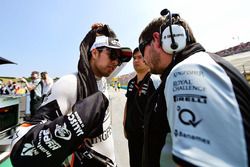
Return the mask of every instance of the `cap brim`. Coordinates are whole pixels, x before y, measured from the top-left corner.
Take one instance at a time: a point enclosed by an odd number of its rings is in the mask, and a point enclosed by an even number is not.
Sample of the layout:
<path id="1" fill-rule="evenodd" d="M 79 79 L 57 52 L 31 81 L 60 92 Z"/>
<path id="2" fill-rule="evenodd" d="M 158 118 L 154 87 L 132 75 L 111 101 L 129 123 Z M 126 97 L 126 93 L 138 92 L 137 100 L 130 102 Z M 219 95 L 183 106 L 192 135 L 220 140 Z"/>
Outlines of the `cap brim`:
<path id="1" fill-rule="evenodd" d="M 119 59 L 121 62 L 129 62 L 131 60 L 132 56 L 132 50 L 131 49 L 127 47 L 123 47 L 111 46 L 105 46 L 112 49 L 116 49 L 121 50 L 121 53 Z"/>
<path id="2" fill-rule="evenodd" d="M 120 60 L 123 62 L 129 62 L 131 60 L 132 56 L 132 50 L 131 49 L 127 47 L 123 47 L 122 49 L 121 47 L 121 56 Z"/>
<path id="3" fill-rule="evenodd" d="M 104 36 L 98 36 L 95 41 L 90 50 L 93 50 L 94 48 L 105 47 L 113 49 L 117 49 L 122 51 L 121 52 L 119 59 L 122 62 L 129 62 L 131 60 L 132 56 L 132 50 L 128 47 L 121 47 L 121 45 L 120 45 L 118 40 L 113 38 L 111 38 Z"/>

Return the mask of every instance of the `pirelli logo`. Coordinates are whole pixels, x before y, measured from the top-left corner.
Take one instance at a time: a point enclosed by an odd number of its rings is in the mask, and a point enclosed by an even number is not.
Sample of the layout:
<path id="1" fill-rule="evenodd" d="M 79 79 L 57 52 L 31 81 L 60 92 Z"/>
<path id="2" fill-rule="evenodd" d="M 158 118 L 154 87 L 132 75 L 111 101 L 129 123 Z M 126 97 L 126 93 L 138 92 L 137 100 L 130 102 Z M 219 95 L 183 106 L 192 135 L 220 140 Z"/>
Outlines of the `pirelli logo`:
<path id="1" fill-rule="evenodd" d="M 174 102 L 182 101 L 189 102 L 193 102 L 202 103 L 206 104 L 207 102 L 207 98 L 208 97 L 199 95 L 191 94 L 177 94 L 179 95 L 175 95 L 173 98 Z"/>

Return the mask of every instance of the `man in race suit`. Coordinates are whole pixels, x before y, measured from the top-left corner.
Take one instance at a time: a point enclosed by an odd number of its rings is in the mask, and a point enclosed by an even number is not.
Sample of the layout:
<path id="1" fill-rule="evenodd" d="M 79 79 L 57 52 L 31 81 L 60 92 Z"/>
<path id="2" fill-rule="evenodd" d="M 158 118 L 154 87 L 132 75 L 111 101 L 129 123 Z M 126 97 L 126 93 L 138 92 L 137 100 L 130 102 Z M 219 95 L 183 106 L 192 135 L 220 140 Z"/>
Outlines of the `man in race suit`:
<path id="1" fill-rule="evenodd" d="M 95 24 L 85 37 L 80 46 L 80 59 L 78 63 L 78 72 L 73 74 L 67 75 L 62 77 L 55 83 L 50 91 L 45 98 L 43 103 L 39 110 L 39 114 L 34 116 L 32 120 L 26 122 L 18 128 L 13 139 L 13 145 L 10 157 L 13 166 L 49 166 L 54 167 L 58 166 L 87 167 L 97 167 L 116 166 L 112 133 L 110 112 L 108 108 L 108 96 L 106 79 L 103 77 L 108 77 L 115 69 L 119 65 L 130 60 L 132 56 L 131 48 L 122 48 L 116 39 L 116 35 L 107 25 Z"/>

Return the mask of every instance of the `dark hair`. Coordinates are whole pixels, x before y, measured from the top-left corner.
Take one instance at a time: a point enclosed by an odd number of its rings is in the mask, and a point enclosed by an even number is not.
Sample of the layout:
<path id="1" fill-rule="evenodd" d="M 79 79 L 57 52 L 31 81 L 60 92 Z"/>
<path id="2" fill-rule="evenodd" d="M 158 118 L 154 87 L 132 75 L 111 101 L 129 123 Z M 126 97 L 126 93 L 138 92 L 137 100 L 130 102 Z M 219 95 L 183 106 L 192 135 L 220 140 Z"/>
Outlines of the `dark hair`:
<path id="1" fill-rule="evenodd" d="M 137 46 L 133 51 L 133 55 L 138 52 L 139 52 L 139 48 Z"/>
<path id="2" fill-rule="evenodd" d="M 39 72 L 37 71 L 32 71 L 31 75 L 35 74 L 39 75 Z"/>
<path id="3" fill-rule="evenodd" d="M 42 74 L 40 75 L 45 74 L 49 74 L 45 71 L 40 73 Z"/>
<path id="4" fill-rule="evenodd" d="M 116 38 L 116 35 L 113 30 L 110 29 L 108 25 L 98 24 L 98 23 L 93 25 L 91 29 L 86 35 L 82 41 L 80 45 L 80 57 L 78 62 L 78 66 L 77 93 L 77 100 L 82 99 L 98 91 L 98 87 L 97 86 L 95 77 L 93 72 L 90 66 L 89 60 L 91 59 L 90 49 L 95 41 L 97 35 L 98 36 L 103 35 L 109 37 Z"/>
<path id="5" fill-rule="evenodd" d="M 160 34 L 160 28 L 165 22 L 166 21 L 164 17 L 158 17 L 160 18 L 153 19 L 145 28 L 142 32 L 139 37 L 139 44 L 142 41 L 149 40 L 147 39 L 152 39 L 152 34 L 155 32 L 159 32 Z M 185 20 L 177 16 L 178 17 L 173 17 L 172 20 L 173 24 L 178 24 L 182 26 L 185 30 L 187 34 L 188 41 L 187 45 L 194 43 L 196 43 L 196 40 L 190 27 Z"/>
<path id="6" fill-rule="evenodd" d="M 45 75 L 48 74 L 45 70 L 44 72 L 41 72 L 41 78 L 45 78 Z"/>
<path id="7" fill-rule="evenodd" d="M 163 23 L 164 25 L 165 19 L 163 17 L 159 17 L 159 18 L 153 20 L 146 26 L 142 32 L 139 37 L 139 44 L 142 41 L 149 40 L 147 39 L 152 39 L 152 36 L 154 32 L 159 32 L 160 34 L 160 27 Z"/>
<path id="8" fill-rule="evenodd" d="M 92 28 L 86 35 L 82 41 L 80 45 L 80 54 L 83 54 L 83 56 L 85 51 L 85 54 L 89 54 L 88 55 L 89 60 L 91 56 L 90 51 L 90 49 L 94 42 L 95 42 L 96 36 L 100 36 L 103 35 L 109 37 L 116 38 L 116 34 L 114 32 L 109 26 L 105 24 L 106 25 L 98 26 L 93 25 Z"/>

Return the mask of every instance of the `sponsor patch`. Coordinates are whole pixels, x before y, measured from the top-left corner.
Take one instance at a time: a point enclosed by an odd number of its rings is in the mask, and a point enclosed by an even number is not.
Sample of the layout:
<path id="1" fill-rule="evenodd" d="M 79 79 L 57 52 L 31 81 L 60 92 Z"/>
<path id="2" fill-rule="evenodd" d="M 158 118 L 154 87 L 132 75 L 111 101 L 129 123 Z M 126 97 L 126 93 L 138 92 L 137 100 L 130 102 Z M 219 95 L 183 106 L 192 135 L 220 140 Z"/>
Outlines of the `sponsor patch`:
<path id="1" fill-rule="evenodd" d="M 93 143 L 94 144 L 106 141 L 112 134 L 112 130 L 111 126 L 107 126 L 109 127 L 105 130 L 104 130 L 102 134 L 97 137 L 93 138 L 88 138 L 84 139 L 84 142 L 87 146 L 92 147 L 93 147 Z"/>
<path id="2" fill-rule="evenodd" d="M 45 130 L 42 130 L 43 136 L 43 140 L 49 149 L 50 148 L 51 150 L 55 150 L 61 147 L 61 145 L 59 144 L 53 139 L 49 129 Z"/>
<path id="3" fill-rule="evenodd" d="M 34 156 L 39 154 L 38 150 L 35 148 L 33 142 L 31 143 L 25 143 L 21 153 L 21 156 Z"/>
<path id="4" fill-rule="evenodd" d="M 54 133 L 55 135 L 55 137 L 65 140 L 70 140 L 71 138 L 71 133 L 67 128 L 66 123 L 64 123 L 63 126 L 56 124 L 56 128 Z"/>
<path id="5" fill-rule="evenodd" d="M 84 125 L 80 117 L 77 112 L 72 112 L 68 114 L 67 113 L 67 117 L 70 123 L 70 124 L 72 127 L 77 136 L 83 135 L 84 133 L 83 131 Z"/>
<path id="6" fill-rule="evenodd" d="M 179 71 L 174 73 L 174 77 L 181 77 L 185 75 L 194 75 L 202 77 L 204 77 L 203 71 L 193 70 L 189 70 L 191 71 Z"/>
<path id="7" fill-rule="evenodd" d="M 202 122 L 202 119 L 197 119 L 195 115 L 191 110 L 187 109 L 181 109 L 178 105 L 178 109 L 177 109 L 179 112 L 178 117 L 182 124 L 189 126 L 190 125 L 194 127 L 195 127 Z"/>
<path id="8" fill-rule="evenodd" d="M 56 141 L 52 139 L 52 136 L 49 130 L 49 129 L 45 130 L 41 130 L 39 133 L 39 139 L 37 147 L 39 150 L 46 154 L 46 157 L 48 157 L 52 156 L 52 152 L 51 154 L 50 150 L 55 150 L 61 148 L 61 145 L 56 142 Z M 49 150 L 45 148 L 46 147 L 50 148 L 49 149 Z"/>
<path id="9" fill-rule="evenodd" d="M 188 90 L 194 91 L 198 91 L 200 92 L 205 91 L 205 87 L 201 86 L 195 85 L 190 81 L 192 80 L 176 80 L 178 81 L 173 81 L 173 92 Z"/>
<path id="10" fill-rule="evenodd" d="M 195 135 L 183 132 L 184 131 L 180 131 L 176 129 L 175 128 L 174 135 L 176 138 L 179 137 L 180 137 L 191 140 L 201 142 L 201 143 L 210 145 L 211 144 L 210 140 L 197 135 Z"/>
<path id="11" fill-rule="evenodd" d="M 193 102 L 202 103 L 206 104 L 207 102 L 207 98 L 208 97 L 199 95 L 191 94 L 177 94 L 179 95 L 174 95 L 173 100 L 174 98 L 174 102 L 182 101 L 185 102 L 183 101 L 188 102 Z"/>

